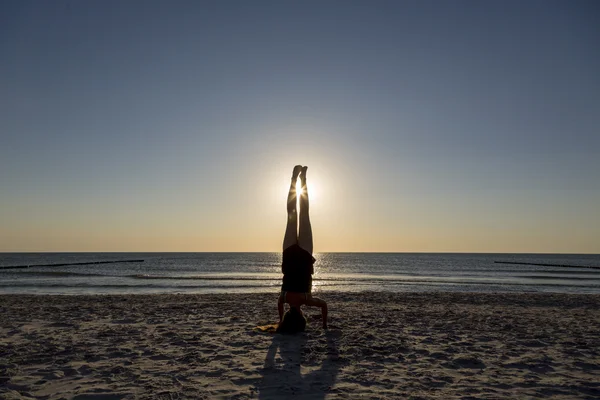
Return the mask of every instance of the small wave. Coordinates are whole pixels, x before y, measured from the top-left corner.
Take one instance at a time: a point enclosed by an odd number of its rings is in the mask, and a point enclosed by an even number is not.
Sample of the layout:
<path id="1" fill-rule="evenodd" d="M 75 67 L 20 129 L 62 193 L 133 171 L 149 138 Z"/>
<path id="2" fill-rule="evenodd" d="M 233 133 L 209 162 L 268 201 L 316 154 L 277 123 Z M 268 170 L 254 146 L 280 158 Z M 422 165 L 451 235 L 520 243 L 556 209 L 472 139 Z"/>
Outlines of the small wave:
<path id="1" fill-rule="evenodd" d="M 12 272 L 11 276 L 19 275 L 32 276 L 66 277 L 71 276 L 100 277 L 104 277 L 117 276 L 115 275 L 111 275 L 92 273 L 83 273 L 63 271 L 20 271 L 18 272 Z"/>
<path id="2" fill-rule="evenodd" d="M 571 280 L 592 281 L 600 281 L 598 278 L 592 277 L 588 277 L 566 276 L 560 276 L 540 275 L 521 275 L 516 277 L 521 278 L 547 280 Z"/>
<path id="3" fill-rule="evenodd" d="M 225 281 L 229 280 L 244 281 L 242 280 L 255 281 L 260 281 L 281 280 L 281 277 L 276 278 L 262 277 L 251 277 L 241 276 L 237 277 L 231 276 L 208 276 L 204 275 L 188 276 L 164 276 L 160 275 L 138 274 L 132 275 L 125 275 L 124 277 L 136 279 L 161 280 L 221 280 Z"/>
<path id="4" fill-rule="evenodd" d="M 504 269 L 500 268 L 489 272 L 496 273 L 513 273 L 517 274 L 522 273 L 549 273 L 558 274 L 584 274 L 595 275 L 600 276 L 600 272 L 597 270 L 593 270 L 581 268 L 582 269 L 573 268 L 569 270 L 565 269 L 542 269 L 538 270 L 536 269 L 530 270 L 525 268 L 521 269 Z M 472 269 L 464 268 L 459 272 L 472 272 L 479 273 L 488 272 L 482 269 Z"/>

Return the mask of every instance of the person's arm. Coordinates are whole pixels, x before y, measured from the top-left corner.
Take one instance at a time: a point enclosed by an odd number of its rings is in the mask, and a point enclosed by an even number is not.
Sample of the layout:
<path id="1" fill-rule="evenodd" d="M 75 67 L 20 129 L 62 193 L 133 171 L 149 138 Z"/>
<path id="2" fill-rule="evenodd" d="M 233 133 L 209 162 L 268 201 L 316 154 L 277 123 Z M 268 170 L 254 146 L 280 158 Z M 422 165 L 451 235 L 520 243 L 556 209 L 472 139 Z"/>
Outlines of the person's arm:
<path id="1" fill-rule="evenodd" d="M 322 312 L 322 316 L 323 328 L 326 329 L 328 328 L 327 322 L 328 312 L 328 308 L 327 303 L 323 300 L 315 297 L 311 297 L 306 303 L 306 305 L 311 306 L 320 307 Z"/>
<path id="2" fill-rule="evenodd" d="M 278 299 L 278 307 L 279 319 L 279 323 L 281 323 L 283 317 L 284 311 L 284 301 L 283 296 L 281 293 Z"/>

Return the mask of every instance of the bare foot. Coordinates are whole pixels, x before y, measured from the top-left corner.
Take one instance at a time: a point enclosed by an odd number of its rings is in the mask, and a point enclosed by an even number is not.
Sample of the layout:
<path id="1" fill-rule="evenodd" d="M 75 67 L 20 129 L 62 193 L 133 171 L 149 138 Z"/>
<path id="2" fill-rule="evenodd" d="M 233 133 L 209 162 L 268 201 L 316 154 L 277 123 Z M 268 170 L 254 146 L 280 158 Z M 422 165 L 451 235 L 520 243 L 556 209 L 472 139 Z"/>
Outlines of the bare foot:
<path id="1" fill-rule="evenodd" d="M 296 165 L 293 170 L 292 179 L 293 180 L 297 180 L 297 179 L 299 175 L 303 169 L 304 168 L 300 165 Z"/>
<path id="2" fill-rule="evenodd" d="M 307 166 L 305 166 L 301 168 L 301 170 L 300 177 L 302 182 L 305 183 L 306 181 Z"/>

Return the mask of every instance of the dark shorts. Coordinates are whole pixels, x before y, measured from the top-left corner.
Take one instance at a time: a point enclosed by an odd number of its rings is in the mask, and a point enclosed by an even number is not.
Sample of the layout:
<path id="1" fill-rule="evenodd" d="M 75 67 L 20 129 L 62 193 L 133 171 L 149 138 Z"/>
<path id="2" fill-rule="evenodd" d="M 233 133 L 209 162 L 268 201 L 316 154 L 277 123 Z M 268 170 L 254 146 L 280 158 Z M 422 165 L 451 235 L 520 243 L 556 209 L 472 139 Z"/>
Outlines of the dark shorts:
<path id="1" fill-rule="evenodd" d="M 281 290 L 287 292 L 310 293 L 312 286 L 312 281 L 313 265 L 316 260 L 310 253 L 296 244 L 286 248 L 283 252 L 282 263 L 283 281 Z"/>

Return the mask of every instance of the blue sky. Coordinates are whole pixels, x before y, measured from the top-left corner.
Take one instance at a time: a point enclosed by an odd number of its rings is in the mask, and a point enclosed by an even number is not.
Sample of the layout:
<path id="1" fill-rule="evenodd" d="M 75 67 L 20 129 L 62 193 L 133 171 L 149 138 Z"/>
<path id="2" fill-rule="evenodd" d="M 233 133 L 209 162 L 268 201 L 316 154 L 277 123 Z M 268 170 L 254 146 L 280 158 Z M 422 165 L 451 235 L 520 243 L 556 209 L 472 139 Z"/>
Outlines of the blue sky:
<path id="1" fill-rule="evenodd" d="M 447 251 L 600 252 L 600 7 L 595 1 L 476 1 L 180 2 L 57 2 L 4 1 L 0 6 L 0 218 L 0 251 L 278 251 L 285 221 L 286 182 L 294 164 L 308 164 L 313 193 L 311 209 L 317 251 Z"/>

